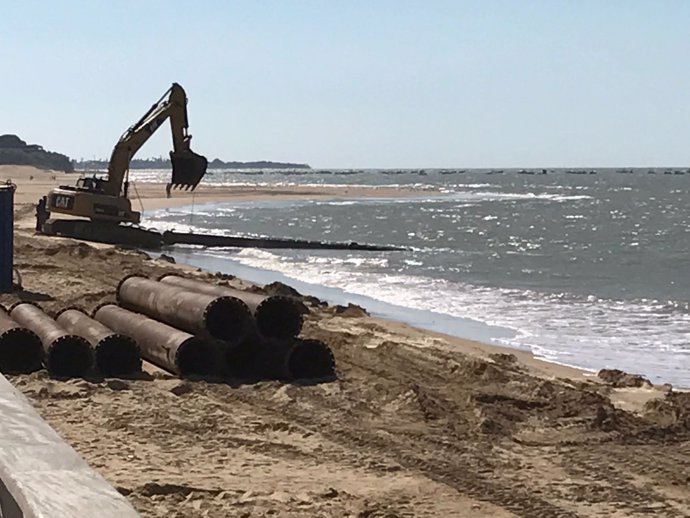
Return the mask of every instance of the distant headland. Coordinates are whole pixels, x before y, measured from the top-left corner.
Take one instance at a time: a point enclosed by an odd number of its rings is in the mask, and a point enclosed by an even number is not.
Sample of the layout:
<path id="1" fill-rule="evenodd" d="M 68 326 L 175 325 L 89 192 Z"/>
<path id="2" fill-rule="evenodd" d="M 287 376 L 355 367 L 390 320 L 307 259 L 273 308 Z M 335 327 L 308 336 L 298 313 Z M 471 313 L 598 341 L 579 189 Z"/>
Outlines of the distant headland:
<path id="1" fill-rule="evenodd" d="M 68 156 L 58 153 L 44 150 L 42 146 L 35 144 L 28 144 L 17 136 L 12 134 L 0 135 L 0 165 L 27 165 L 36 167 L 42 169 L 70 172 L 74 171 L 74 165 Z"/>
<path id="2" fill-rule="evenodd" d="M 43 169 L 70 172 L 88 170 L 105 170 L 108 166 L 108 160 L 73 160 L 66 155 L 59 153 L 45 150 L 42 146 L 35 144 L 29 144 L 14 134 L 0 135 L 0 165 L 28 165 Z M 224 161 L 217 158 L 209 161 L 208 167 L 212 169 L 312 169 L 308 164 L 300 163 L 265 161 L 242 162 L 238 161 Z M 171 169 L 171 164 L 168 158 L 160 157 L 145 159 L 133 159 L 130 164 L 130 169 Z"/>
<path id="3" fill-rule="evenodd" d="M 234 161 L 224 161 L 217 158 L 208 162 L 208 168 L 213 169 L 312 169 L 308 164 L 283 162 L 263 161 L 244 162 Z M 131 159 L 130 166 L 130 170 L 145 169 L 171 169 L 170 159 L 161 157 L 160 158 L 138 159 Z M 92 170 L 107 169 L 108 165 L 108 160 L 82 160 L 73 162 L 75 170 Z"/>

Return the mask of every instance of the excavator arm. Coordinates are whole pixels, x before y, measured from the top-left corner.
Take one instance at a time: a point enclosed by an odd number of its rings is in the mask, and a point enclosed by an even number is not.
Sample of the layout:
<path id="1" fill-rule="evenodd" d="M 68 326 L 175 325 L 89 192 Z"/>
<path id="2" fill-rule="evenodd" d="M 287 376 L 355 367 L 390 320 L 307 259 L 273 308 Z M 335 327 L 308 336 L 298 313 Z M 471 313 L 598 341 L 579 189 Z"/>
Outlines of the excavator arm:
<path id="1" fill-rule="evenodd" d="M 133 210 L 128 195 L 127 177 L 131 159 L 157 129 L 169 119 L 172 131 L 173 149 L 170 154 L 172 169 L 171 187 L 193 189 L 199 184 L 207 169 L 207 159 L 190 150 L 191 137 L 188 133 L 187 100 L 185 92 L 179 84 L 173 83 L 170 89 L 133 125 L 119 139 L 112 153 L 108 168 L 108 178 L 91 177 L 81 178 L 75 186 L 62 186 L 52 189 L 47 196 L 47 208 L 50 213 L 57 213 L 89 219 L 93 224 L 75 220 L 56 220 L 50 225 L 53 233 L 71 236 L 99 236 L 104 230 L 104 223 L 111 224 L 108 231 L 112 234 L 117 230 L 111 226 L 122 222 L 135 224 L 140 222 L 141 214 Z"/>
<path id="2" fill-rule="evenodd" d="M 108 168 L 108 178 L 103 186 L 104 194 L 117 197 L 127 196 L 125 181 L 131 159 L 157 129 L 169 118 L 172 132 L 173 149 L 170 153 L 172 168 L 172 176 L 171 183 L 173 188 L 194 189 L 204 176 L 207 166 L 206 158 L 191 151 L 190 146 L 191 137 L 188 133 L 187 100 L 184 90 L 179 84 L 173 83 L 171 87 L 144 115 L 121 136 L 112 153 Z"/>

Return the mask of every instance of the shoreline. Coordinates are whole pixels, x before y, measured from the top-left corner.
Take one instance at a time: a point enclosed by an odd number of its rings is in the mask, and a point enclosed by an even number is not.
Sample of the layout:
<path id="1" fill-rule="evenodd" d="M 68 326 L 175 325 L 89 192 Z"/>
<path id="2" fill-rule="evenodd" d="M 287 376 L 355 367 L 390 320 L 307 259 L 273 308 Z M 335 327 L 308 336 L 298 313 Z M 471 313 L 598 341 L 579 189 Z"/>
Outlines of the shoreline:
<path id="1" fill-rule="evenodd" d="M 362 308 L 376 321 L 388 322 L 415 330 L 428 333 L 450 343 L 463 353 L 470 352 L 487 358 L 494 354 L 513 354 L 519 362 L 528 365 L 542 376 L 555 378 L 564 377 L 581 380 L 598 380 L 597 373 L 606 367 L 589 368 L 541 357 L 531 350 L 500 344 L 497 340 L 514 336 L 513 330 L 469 318 L 449 315 L 392 304 L 364 295 L 355 294 L 341 289 L 303 281 L 290 277 L 282 272 L 245 265 L 231 258 L 218 258 L 197 254 L 195 249 L 179 249 L 152 254 L 154 257 L 163 254 L 173 257 L 178 265 L 193 268 L 214 275 L 218 273 L 233 275 L 242 280 L 259 285 L 280 282 L 297 289 L 302 295 L 313 296 L 326 301 L 331 305 L 344 305 L 353 304 Z M 690 392 L 690 386 L 673 385 L 673 391 Z M 661 382 L 650 382 L 655 388 L 670 384 L 662 380 Z M 638 372 L 630 372 L 635 375 L 647 376 Z M 233 268 L 223 268 L 230 263 Z"/>
<path id="2" fill-rule="evenodd" d="M 295 288 L 303 295 L 316 297 L 325 301 L 332 305 L 346 305 L 353 304 L 363 308 L 374 320 L 391 323 L 419 331 L 423 331 L 451 342 L 463 352 L 469 350 L 487 357 L 492 354 L 513 354 L 522 362 L 533 366 L 543 375 L 558 377 L 565 376 L 580 379 L 596 378 L 597 370 L 561 363 L 538 357 L 531 351 L 500 344 L 493 341 L 499 335 L 510 336 L 513 331 L 467 318 L 458 317 L 386 303 L 367 296 L 354 294 L 341 289 L 306 282 L 294 279 L 280 272 L 247 266 L 229 258 L 218 259 L 197 254 L 195 250 L 167 251 L 161 253 L 175 258 L 177 264 L 196 269 L 212 274 L 216 272 L 233 275 L 242 280 L 262 285 L 274 282 L 280 282 Z M 231 263 L 233 268 L 222 268 Z M 437 320 L 443 321 L 440 325 Z"/>
<path id="3" fill-rule="evenodd" d="M 543 375 L 558 377 L 572 377 L 580 379 L 588 379 L 596 375 L 596 370 L 561 363 L 538 357 L 531 351 L 491 342 L 494 337 L 489 337 L 484 330 L 473 332 L 462 331 L 455 333 L 434 330 L 427 326 L 418 327 L 419 323 L 409 319 L 387 315 L 377 316 L 375 312 L 371 315 L 378 319 L 388 321 L 415 329 L 426 331 L 453 341 L 464 342 L 455 344 L 464 351 L 467 342 L 474 345 L 471 349 L 476 353 L 481 353 L 486 356 L 492 354 L 514 354 L 522 361 L 534 367 Z M 325 286 L 306 283 L 289 277 L 279 272 L 241 265 L 235 261 L 222 259 L 222 262 L 230 261 L 242 270 L 245 275 L 240 274 L 236 277 L 253 283 L 267 284 L 276 280 L 292 286 L 300 286 L 308 284 L 313 289 L 309 291 L 298 290 L 304 295 L 322 297 L 323 291 L 336 291 L 336 289 Z M 177 199 L 150 199 L 145 202 L 148 210 L 191 207 L 187 202 L 187 198 Z M 427 313 L 456 322 L 463 321 L 465 325 L 477 325 L 481 328 L 491 328 L 501 329 L 479 321 L 404 307 L 396 306 L 401 312 L 412 313 Z M 248 195 L 243 196 L 217 197 L 205 200 L 203 204 L 255 201 L 270 199 L 305 199 L 301 196 L 275 198 L 270 196 L 254 198 Z M 339 302 L 347 303 L 345 299 L 352 301 L 369 299 L 379 306 L 395 306 L 372 298 L 343 291 Z M 201 269 L 208 273 L 214 273 L 209 267 L 195 262 L 193 249 L 180 264 Z M 184 251 L 168 251 L 167 255 L 175 256 L 186 255 Z M 333 194 L 323 195 L 323 199 L 335 199 L 345 196 Z M 235 275 L 230 271 L 216 270 L 222 273 Z M 208 263 L 210 258 L 206 257 L 199 262 Z M 248 270 L 254 270 L 258 275 L 251 275 Z M 464 324 L 452 326 L 456 329 Z"/>
<path id="4" fill-rule="evenodd" d="M 206 271 L 219 271 L 261 284 L 265 284 L 276 280 L 292 286 L 305 287 L 298 291 L 321 298 L 335 304 L 347 304 L 349 300 L 371 311 L 373 315 L 383 319 L 387 319 L 422 330 L 437 333 L 453 339 L 473 341 L 489 347 L 499 348 L 500 352 L 517 354 L 522 361 L 539 362 L 549 365 L 553 365 L 555 369 L 571 369 L 578 372 L 559 374 L 581 378 L 596 378 L 598 372 L 603 369 L 619 368 L 615 365 L 585 366 L 543 357 L 531 349 L 500 343 L 500 339 L 513 338 L 516 332 L 514 329 L 497 326 L 467 317 L 450 315 L 388 303 L 369 296 L 348 292 L 334 287 L 301 281 L 279 271 L 244 265 L 231 257 L 221 258 L 192 249 L 186 250 L 182 247 L 174 247 L 164 252 L 184 264 L 200 268 Z M 643 376 L 656 386 L 671 385 L 669 381 L 660 376 L 654 379 L 652 375 L 627 369 L 624 371 Z M 673 383 L 674 390 L 690 391 L 689 385 Z M 209 201 L 205 203 L 223 203 L 223 201 Z M 542 373 L 548 372 L 548 368 L 541 368 Z M 187 204 L 176 207 L 192 207 Z M 225 268 L 231 263 L 232 269 Z"/>

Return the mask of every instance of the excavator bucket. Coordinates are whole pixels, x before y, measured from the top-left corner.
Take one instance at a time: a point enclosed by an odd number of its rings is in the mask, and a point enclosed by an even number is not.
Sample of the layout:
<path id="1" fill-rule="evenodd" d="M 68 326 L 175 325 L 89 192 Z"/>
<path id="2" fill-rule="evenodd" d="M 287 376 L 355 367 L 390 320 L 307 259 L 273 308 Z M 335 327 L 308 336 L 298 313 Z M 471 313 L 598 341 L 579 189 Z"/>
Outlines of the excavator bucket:
<path id="1" fill-rule="evenodd" d="M 171 183 L 173 188 L 194 189 L 199 183 L 205 174 L 207 169 L 208 162 L 205 157 L 188 150 L 189 151 L 171 152 L 170 155 L 172 166 L 172 179 Z"/>

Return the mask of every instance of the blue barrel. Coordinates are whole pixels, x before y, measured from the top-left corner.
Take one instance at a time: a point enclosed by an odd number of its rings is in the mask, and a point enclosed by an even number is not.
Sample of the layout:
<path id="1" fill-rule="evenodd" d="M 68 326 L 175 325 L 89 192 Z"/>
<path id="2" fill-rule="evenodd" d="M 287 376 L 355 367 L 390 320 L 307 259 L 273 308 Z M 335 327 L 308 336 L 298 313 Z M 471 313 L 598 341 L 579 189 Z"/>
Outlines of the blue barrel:
<path id="1" fill-rule="evenodd" d="M 14 185 L 0 185 L 0 292 L 8 292 L 12 290 L 13 270 L 13 205 Z"/>

